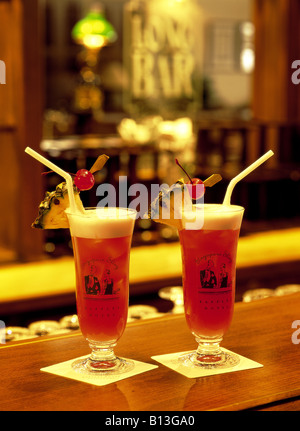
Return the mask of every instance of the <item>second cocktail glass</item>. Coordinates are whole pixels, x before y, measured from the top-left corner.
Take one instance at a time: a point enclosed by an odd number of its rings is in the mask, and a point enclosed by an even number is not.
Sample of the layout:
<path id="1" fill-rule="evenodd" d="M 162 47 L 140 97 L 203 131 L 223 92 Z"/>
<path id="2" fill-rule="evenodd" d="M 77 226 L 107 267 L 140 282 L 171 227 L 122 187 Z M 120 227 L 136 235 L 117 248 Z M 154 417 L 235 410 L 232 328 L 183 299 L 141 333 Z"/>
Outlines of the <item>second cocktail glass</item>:
<path id="1" fill-rule="evenodd" d="M 68 217 L 72 239 L 76 273 L 76 294 L 77 310 L 80 328 L 83 335 L 87 340 L 92 351 L 89 357 L 75 361 L 71 366 L 78 371 L 90 374 L 117 374 L 126 372 L 133 368 L 133 361 L 117 357 L 114 352 L 114 347 L 126 328 L 129 294 L 129 258 L 133 231 L 136 215 L 136 211 L 132 209 L 99 207 L 100 208 L 87 208 L 83 214 L 77 212 L 72 213 L 69 208 L 66 212 Z"/>
<path id="2" fill-rule="evenodd" d="M 196 224 L 195 228 L 190 224 L 188 229 L 179 230 L 183 269 L 183 281 L 185 314 L 187 323 L 198 344 L 196 351 L 180 357 L 180 361 L 186 366 L 210 368 L 235 366 L 239 361 L 238 356 L 222 349 L 220 345 L 224 334 L 229 328 L 233 315 L 235 296 L 236 258 L 240 228 L 244 211 L 243 207 L 232 205 L 205 204 L 195 206 L 194 210 L 201 212 L 200 217 L 203 217 L 203 225 L 200 229 Z"/>

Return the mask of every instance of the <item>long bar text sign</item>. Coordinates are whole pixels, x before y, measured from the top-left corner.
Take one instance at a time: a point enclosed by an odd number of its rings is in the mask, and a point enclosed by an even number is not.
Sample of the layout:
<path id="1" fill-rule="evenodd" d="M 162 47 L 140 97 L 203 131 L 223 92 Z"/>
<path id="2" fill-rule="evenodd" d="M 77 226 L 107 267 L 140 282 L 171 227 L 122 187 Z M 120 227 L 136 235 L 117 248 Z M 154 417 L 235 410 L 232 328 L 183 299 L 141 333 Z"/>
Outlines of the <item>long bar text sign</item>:
<path id="1" fill-rule="evenodd" d="M 127 98 L 127 102 L 143 101 L 148 104 L 155 101 L 184 100 L 194 101 L 196 91 L 193 87 L 194 76 L 197 69 L 197 62 L 195 55 L 197 38 L 195 31 L 195 19 L 191 16 L 191 12 L 184 9 L 181 3 L 177 3 L 177 14 L 175 8 L 167 9 L 162 6 L 168 2 L 164 0 L 158 3 L 154 0 L 150 0 L 147 4 L 143 3 L 143 7 L 133 7 L 126 12 L 124 49 L 125 61 L 129 79 L 129 84 Z"/>
<path id="2" fill-rule="evenodd" d="M 189 50 L 194 45 L 192 39 L 189 27 L 185 24 L 181 22 L 177 22 L 171 17 L 149 17 L 148 23 L 143 23 L 143 19 L 139 14 L 132 17 L 132 93 L 135 98 L 157 97 L 161 96 L 169 98 L 176 98 L 185 97 L 192 98 L 193 94 L 192 79 L 195 63 L 193 55 Z"/>

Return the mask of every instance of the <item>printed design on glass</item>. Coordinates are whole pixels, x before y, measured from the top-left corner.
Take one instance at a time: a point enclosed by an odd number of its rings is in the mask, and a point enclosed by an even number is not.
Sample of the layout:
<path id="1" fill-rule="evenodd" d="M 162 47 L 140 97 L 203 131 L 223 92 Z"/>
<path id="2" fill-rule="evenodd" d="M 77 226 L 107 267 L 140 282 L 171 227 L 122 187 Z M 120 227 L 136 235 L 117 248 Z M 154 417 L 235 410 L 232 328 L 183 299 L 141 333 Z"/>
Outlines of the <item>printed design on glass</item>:
<path id="1" fill-rule="evenodd" d="M 231 274 L 232 270 L 232 260 L 230 256 L 226 253 L 219 253 L 213 254 L 206 255 L 196 259 L 196 264 L 199 271 L 199 286 L 198 286 L 200 290 L 219 291 L 231 291 L 232 287 L 232 278 Z"/>
<path id="2" fill-rule="evenodd" d="M 101 298 L 110 298 L 118 296 L 120 290 L 116 288 L 114 284 L 114 279 L 118 266 L 111 257 L 107 259 L 91 260 L 87 261 L 84 267 L 84 279 L 85 293 L 88 297 L 95 296 L 101 296 Z"/>

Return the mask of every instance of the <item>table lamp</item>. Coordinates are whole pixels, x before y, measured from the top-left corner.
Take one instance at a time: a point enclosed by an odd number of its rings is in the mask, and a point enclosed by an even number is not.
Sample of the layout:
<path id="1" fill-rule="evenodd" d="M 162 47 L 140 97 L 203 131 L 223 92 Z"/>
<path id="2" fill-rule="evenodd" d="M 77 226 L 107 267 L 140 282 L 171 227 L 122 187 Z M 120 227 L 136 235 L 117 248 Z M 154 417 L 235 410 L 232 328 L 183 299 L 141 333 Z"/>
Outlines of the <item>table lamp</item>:
<path id="1" fill-rule="evenodd" d="M 80 57 L 83 64 L 80 71 L 81 81 L 75 88 L 74 106 L 76 111 L 81 112 L 93 112 L 94 117 L 102 111 L 103 95 L 100 86 L 100 78 L 97 70 L 98 62 L 99 52 L 103 47 L 116 40 L 117 34 L 114 28 L 106 19 L 100 6 L 94 6 L 87 14 L 84 18 L 80 19 L 74 26 L 71 33 L 73 40 L 84 47 L 84 50 L 80 53 Z"/>
<path id="2" fill-rule="evenodd" d="M 84 46 L 89 49 L 100 50 L 104 46 L 111 42 L 116 41 L 117 35 L 113 27 L 106 19 L 101 8 L 97 6 L 92 8 L 83 19 L 79 20 L 75 25 L 72 30 L 72 36 L 75 42 Z"/>

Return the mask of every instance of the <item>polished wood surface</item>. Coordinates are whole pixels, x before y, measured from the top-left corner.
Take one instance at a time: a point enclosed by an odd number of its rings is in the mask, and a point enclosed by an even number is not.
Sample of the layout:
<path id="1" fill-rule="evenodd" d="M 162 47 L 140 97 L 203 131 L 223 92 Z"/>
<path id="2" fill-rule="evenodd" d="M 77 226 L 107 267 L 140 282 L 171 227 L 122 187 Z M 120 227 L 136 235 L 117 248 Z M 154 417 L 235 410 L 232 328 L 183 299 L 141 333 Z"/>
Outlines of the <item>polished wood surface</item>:
<path id="1" fill-rule="evenodd" d="M 81 334 L 77 332 L 70 335 L 50 336 L 0 346 L 0 385 L 1 389 L 0 410 L 66 410 L 139 411 L 192 411 L 253 409 L 258 410 L 283 410 L 291 408 L 298 409 L 300 397 L 300 345 L 292 343 L 292 322 L 300 319 L 300 293 L 281 297 L 275 297 L 250 303 L 236 303 L 234 318 L 230 329 L 224 338 L 223 346 L 264 365 L 260 368 L 195 379 L 189 379 L 161 365 L 156 369 L 104 387 L 99 387 L 41 372 L 40 368 L 81 356 L 90 352 Z M 169 316 L 129 324 L 116 349 L 117 354 L 145 362 L 157 364 L 150 356 L 193 349 L 195 342 L 186 325 L 183 315 Z"/>

